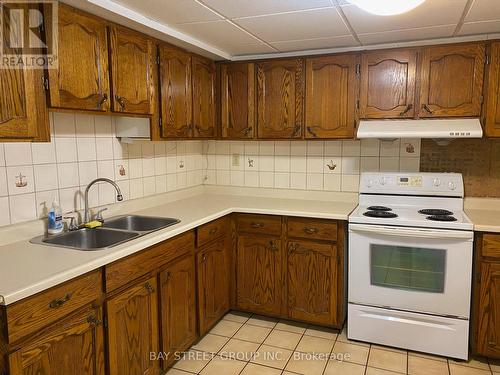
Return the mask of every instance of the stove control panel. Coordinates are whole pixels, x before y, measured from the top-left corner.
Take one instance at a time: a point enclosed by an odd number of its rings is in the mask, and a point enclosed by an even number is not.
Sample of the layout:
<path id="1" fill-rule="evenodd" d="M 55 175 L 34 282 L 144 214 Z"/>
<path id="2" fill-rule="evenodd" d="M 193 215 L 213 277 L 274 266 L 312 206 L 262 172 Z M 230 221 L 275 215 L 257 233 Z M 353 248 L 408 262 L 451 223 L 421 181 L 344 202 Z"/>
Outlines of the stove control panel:
<path id="1" fill-rule="evenodd" d="M 463 182 L 462 175 L 457 173 L 418 173 L 390 172 L 388 173 L 362 173 L 360 179 L 360 193 L 369 194 L 390 194 L 413 195 L 422 195 L 463 197 Z"/>

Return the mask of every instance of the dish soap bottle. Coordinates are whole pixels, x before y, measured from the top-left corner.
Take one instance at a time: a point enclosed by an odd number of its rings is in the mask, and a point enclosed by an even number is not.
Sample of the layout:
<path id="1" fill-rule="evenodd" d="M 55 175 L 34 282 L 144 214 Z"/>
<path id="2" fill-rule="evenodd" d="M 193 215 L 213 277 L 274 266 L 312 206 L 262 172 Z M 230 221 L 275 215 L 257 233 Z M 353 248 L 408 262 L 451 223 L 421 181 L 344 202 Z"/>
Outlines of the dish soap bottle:
<path id="1" fill-rule="evenodd" d="M 48 214 L 48 234 L 57 234 L 62 232 L 63 230 L 62 213 L 61 209 L 57 202 L 55 198 L 54 198 L 53 202 Z"/>

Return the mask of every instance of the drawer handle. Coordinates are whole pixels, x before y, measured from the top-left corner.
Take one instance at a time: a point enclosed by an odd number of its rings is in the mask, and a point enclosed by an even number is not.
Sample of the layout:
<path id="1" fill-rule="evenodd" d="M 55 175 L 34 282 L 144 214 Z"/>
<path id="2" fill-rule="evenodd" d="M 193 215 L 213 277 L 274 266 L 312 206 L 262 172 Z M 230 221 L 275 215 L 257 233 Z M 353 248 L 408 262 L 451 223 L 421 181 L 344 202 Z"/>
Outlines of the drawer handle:
<path id="1" fill-rule="evenodd" d="M 206 259 L 206 254 L 203 254 L 202 257 L 201 262 L 205 262 L 207 258 Z"/>
<path id="2" fill-rule="evenodd" d="M 303 230 L 306 234 L 310 234 L 310 235 L 318 233 L 320 231 L 316 228 L 310 227 L 304 227 Z"/>
<path id="3" fill-rule="evenodd" d="M 413 104 L 409 104 L 399 115 L 400 116 L 404 116 L 413 108 Z"/>
<path id="4" fill-rule="evenodd" d="M 277 251 L 279 250 L 278 247 L 275 246 L 273 241 L 269 241 L 268 248 L 269 249 L 273 251 Z"/>
<path id="5" fill-rule="evenodd" d="M 65 304 L 65 303 L 71 299 L 71 294 L 69 293 L 62 298 L 58 299 L 56 299 L 50 302 L 49 307 L 55 309 L 60 307 Z"/>
<path id="6" fill-rule="evenodd" d="M 165 273 L 165 277 L 166 281 L 169 281 L 171 277 L 171 273 L 172 272 L 168 271 Z"/>
<path id="7" fill-rule="evenodd" d="M 261 223 L 252 222 L 251 225 L 252 228 L 262 228 L 265 226 L 263 225 L 265 224 Z"/>
<path id="8" fill-rule="evenodd" d="M 488 341 L 488 345 L 491 346 L 495 346 L 498 344 L 496 342 L 492 341 Z"/>
<path id="9" fill-rule="evenodd" d="M 209 231 L 209 235 L 213 235 L 217 233 L 218 232 L 218 228 L 213 228 Z"/>
<path id="10" fill-rule="evenodd" d="M 150 293 L 153 293 L 155 290 L 152 285 L 148 282 L 146 282 L 144 286 L 146 290 Z"/>
<path id="11" fill-rule="evenodd" d="M 98 326 L 102 324 L 102 320 L 96 318 L 96 317 L 92 315 L 88 317 L 87 320 L 88 323 L 93 326 Z"/>

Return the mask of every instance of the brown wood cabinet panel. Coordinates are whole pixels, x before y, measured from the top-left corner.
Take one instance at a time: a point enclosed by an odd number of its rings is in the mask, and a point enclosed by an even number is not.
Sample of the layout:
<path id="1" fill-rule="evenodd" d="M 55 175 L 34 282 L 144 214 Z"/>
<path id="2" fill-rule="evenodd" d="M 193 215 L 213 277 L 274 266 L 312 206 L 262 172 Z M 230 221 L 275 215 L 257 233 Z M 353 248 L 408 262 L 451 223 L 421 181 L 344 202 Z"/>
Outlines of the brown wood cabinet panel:
<path id="1" fill-rule="evenodd" d="M 199 334 L 204 335 L 229 309 L 229 301 L 230 297 L 229 290 L 230 258 L 230 244 L 229 237 L 226 236 L 200 249 L 197 254 L 198 298 Z"/>
<path id="2" fill-rule="evenodd" d="M 100 270 L 97 270 L 32 296 L 10 305 L 6 308 L 7 314 L 7 321 L 9 336 L 9 341 L 12 343 L 39 330 L 44 327 L 59 320 L 81 307 L 102 297 L 102 275 Z"/>
<path id="3" fill-rule="evenodd" d="M 484 257 L 490 257 L 497 258 L 500 262 L 500 235 L 490 234 L 482 234 L 482 242 L 481 255 Z"/>
<path id="4" fill-rule="evenodd" d="M 230 219 L 227 215 L 223 217 L 218 219 L 197 228 L 197 246 L 200 247 L 209 242 L 223 235 L 226 235 L 230 226 Z"/>
<path id="5" fill-rule="evenodd" d="M 288 314 L 290 318 L 302 320 L 315 323 L 332 325 L 337 323 L 337 282 L 336 249 L 335 245 L 311 242 L 297 241 L 290 241 L 287 247 L 287 270 L 288 278 L 287 282 Z"/>
<path id="6" fill-rule="evenodd" d="M 158 295 L 156 276 L 146 280 L 139 281 L 134 285 L 107 301 L 108 333 L 108 351 L 109 375 L 151 375 L 160 373 L 160 361 L 150 359 L 150 352 L 159 353 Z"/>
<path id="7" fill-rule="evenodd" d="M 324 57 L 310 58 L 306 60 L 306 97 L 305 138 L 346 138 L 353 137 L 356 124 L 356 102 L 359 90 L 356 68 L 359 61 L 359 55 L 351 54 L 347 55 L 337 55 Z"/>
<path id="8" fill-rule="evenodd" d="M 500 41 L 491 43 L 490 52 L 490 62 L 487 74 L 487 81 L 486 102 L 484 110 L 485 112 L 485 132 L 487 137 L 500 137 Z"/>
<path id="9" fill-rule="evenodd" d="M 216 77 L 215 65 L 213 61 L 197 56 L 193 56 L 192 61 L 192 82 L 193 104 L 193 136 L 197 138 L 207 138 L 214 137 L 216 133 L 215 130 L 215 75 Z"/>
<path id="10" fill-rule="evenodd" d="M 414 116 L 415 112 L 415 79 L 416 71 L 417 51 L 412 49 L 399 49 L 397 50 L 367 52 L 362 54 L 361 71 L 360 106 L 360 118 L 372 119 L 385 118 L 410 118 Z"/>
<path id="11" fill-rule="evenodd" d="M 162 351 L 168 354 L 168 358 L 162 363 L 165 370 L 175 359 L 175 352 L 187 349 L 197 339 L 196 312 L 196 285 L 195 262 L 194 255 L 190 255 L 167 266 L 160 274 L 160 301 L 162 341 Z"/>
<path id="12" fill-rule="evenodd" d="M 278 60 L 263 62 L 257 64 L 257 118 L 258 138 L 264 138 L 276 139 L 283 138 L 300 138 L 303 136 L 304 110 L 304 63 L 303 59 L 294 59 L 290 60 Z"/>
<path id="13" fill-rule="evenodd" d="M 302 218 L 288 218 L 288 237 L 303 238 L 330 241 L 337 241 L 337 222 L 333 220 L 325 220 Z"/>
<path id="14" fill-rule="evenodd" d="M 173 47 L 162 45 L 159 48 L 160 60 L 160 74 L 159 74 L 161 97 L 161 102 L 162 136 L 174 138 L 186 138 L 192 135 L 192 109 L 191 56 L 189 53 Z"/>
<path id="15" fill-rule="evenodd" d="M 479 116 L 481 111 L 481 101 L 483 82 L 485 52 L 484 43 L 470 43 L 453 45 L 428 47 L 423 50 L 420 76 L 421 84 L 419 117 L 428 117 Z"/>
<path id="16" fill-rule="evenodd" d="M 111 76 L 113 100 L 113 104 L 112 108 L 115 112 L 135 114 L 139 114 L 152 115 L 154 110 L 153 97 L 154 84 L 153 79 L 153 70 L 155 58 L 155 54 L 153 41 L 144 35 L 121 27 L 110 27 L 111 65 Z"/>
<path id="17" fill-rule="evenodd" d="M 259 234 L 273 236 L 280 236 L 282 228 L 282 220 L 281 216 L 266 215 L 250 214 L 241 214 L 237 216 L 237 228 L 238 232 L 243 232 Z"/>
<path id="18" fill-rule="evenodd" d="M 231 63 L 220 66 L 221 93 L 221 114 L 222 138 L 239 139 L 250 139 L 254 137 L 255 131 L 255 63 Z"/>
<path id="19" fill-rule="evenodd" d="M 107 25 L 104 20 L 98 19 L 64 5 L 60 4 L 59 8 L 58 23 L 58 69 L 48 69 L 50 88 L 50 107 L 83 110 L 108 111 L 110 101 L 107 38 Z"/>
<path id="20" fill-rule="evenodd" d="M 105 375 L 104 345 L 103 341 L 102 314 L 100 309 L 93 309 L 81 313 L 58 323 L 24 344 L 21 348 L 11 354 L 9 358 L 11 375 L 49 374 L 56 375 Z"/>
<path id="21" fill-rule="evenodd" d="M 279 315 L 282 311 L 283 301 L 283 277 L 282 272 L 283 252 L 281 240 L 245 234 L 238 236 L 237 253 L 236 300 L 237 308 L 263 314 Z"/>

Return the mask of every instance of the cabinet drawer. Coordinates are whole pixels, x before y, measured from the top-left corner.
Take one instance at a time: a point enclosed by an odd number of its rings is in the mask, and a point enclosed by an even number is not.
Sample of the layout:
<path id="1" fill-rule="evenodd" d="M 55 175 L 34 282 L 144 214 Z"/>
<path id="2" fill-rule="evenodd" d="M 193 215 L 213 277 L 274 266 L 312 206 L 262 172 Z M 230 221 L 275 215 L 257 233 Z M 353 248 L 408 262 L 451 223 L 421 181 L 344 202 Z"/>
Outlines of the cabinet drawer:
<path id="1" fill-rule="evenodd" d="M 331 241 L 337 241 L 337 222 L 333 220 L 323 220 L 304 218 L 288 218 L 288 231 L 287 233 L 289 237 L 304 238 Z"/>
<path id="2" fill-rule="evenodd" d="M 238 232 L 259 233 L 267 235 L 280 236 L 281 234 L 281 216 L 257 215 L 248 214 L 244 214 L 237 217 Z"/>
<path id="3" fill-rule="evenodd" d="M 146 274 L 156 269 L 174 259 L 180 256 L 194 251 L 194 231 L 190 231 L 182 234 L 146 249 L 138 253 L 117 261 L 105 267 L 105 286 L 106 292 L 114 290 L 141 276 Z"/>
<path id="4" fill-rule="evenodd" d="M 488 234 L 484 234 L 483 236 L 482 247 L 482 256 L 500 258 L 500 235 Z"/>
<path id="5" fill-rule="evenodd" d="M 102 297 L 102 275 L 101 270 L 97 270 L 62 284 L 31 297 L 25 299 L 7 307 L 7 324 L 9 328 L 9 342 L 14 342 L 50 324 L 59 320 L 70 313 L 87 304 Z"/>
<path id="6" fill-rule="evenodd" d="M 226 233 L 229 227 L 230 222 L 228 217 L 226 216 L 201 226 L 197 229 L 197 246 L 199 247 L 209 242 L 214 239 L 218 238 Z"/>

